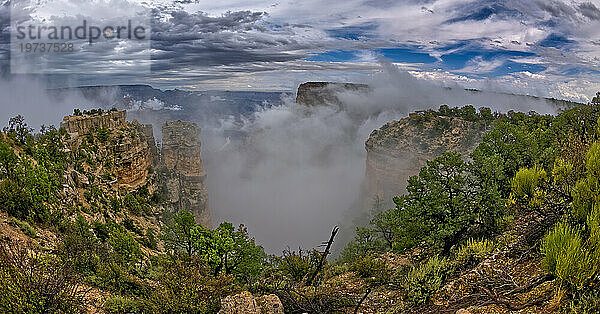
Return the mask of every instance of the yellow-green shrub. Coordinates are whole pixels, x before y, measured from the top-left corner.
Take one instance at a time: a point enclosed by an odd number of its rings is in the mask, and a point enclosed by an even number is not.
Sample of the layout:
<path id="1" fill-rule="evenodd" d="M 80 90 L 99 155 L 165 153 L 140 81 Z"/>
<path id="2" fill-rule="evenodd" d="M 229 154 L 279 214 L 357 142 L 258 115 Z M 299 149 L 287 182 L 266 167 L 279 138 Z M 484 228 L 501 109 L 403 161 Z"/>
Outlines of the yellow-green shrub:
<path id="1" fill-rule="evenodd" d="M 419 266 L 412 268 L 409 272 L 403 285 L 407 293 L 406 297 L 408 302 L 414 305 L 418 305 L 428 303 L 429 299 L 443 284 L 448 268 L 448 264 L 446 259 L 436 256 L 429 259 L 424 263 Z"/>
<path id="2" fill-rule="evenodd" d="M 545 237 L 542 242 L 543 266 L 547 271 L 559 278 L 562 282 L 570 285 L 576 288 L 581 288 L 595 273 L 597 269 L 596 263 L 591 252 L 587 248 L 578 228 L 575 228 L 565 222 L 559 222 Z"/>
<path id="3" fill-rule="evenodd" d="M 544 193 L 537 188 L 547 179 L 547 172 L 541 167 L 536 165 L 532 168 L 521 168 L 515 175 L 511 182 L 511 192 L 510 199 L 515 202 L 521 204 L 527 204 L 533 207 L 539 207 L 544 196 Z"/>
<path id="4" fill-rule="evenodd" d="M 456 267 L 460 268 L 464 268 L 472 265 L 478 263 L 495 250 L 495 245 L 492 241 L 485 239 L 477 241 L 473 239 L 469 239 L 459 250 L 456 254 L 455 259 L 453 262 Z"/>

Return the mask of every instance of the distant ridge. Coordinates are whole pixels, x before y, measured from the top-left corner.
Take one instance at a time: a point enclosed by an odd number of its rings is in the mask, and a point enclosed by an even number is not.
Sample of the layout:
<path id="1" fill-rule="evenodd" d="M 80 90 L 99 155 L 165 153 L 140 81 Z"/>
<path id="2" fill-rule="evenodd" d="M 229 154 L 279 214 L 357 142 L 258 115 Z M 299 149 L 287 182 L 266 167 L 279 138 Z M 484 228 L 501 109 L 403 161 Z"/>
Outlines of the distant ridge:
<path id="1" fill-rule="evenodd" d="M 326 82 L 306 82 L 299 85 L 296 96 L 296 103 L 311 106 L 321 104 L 326 104 L 341 105 L 341 102 L 337 96 L 338 92 L 349 91 L 368 94 L 374 90 L 371 86 L 364 84 L 348 83 Z M 482 93 L 493 96 L 508 98 L 515 100 L 545 102 L 555 108 L 563 110 L 574 107 L 582 104 L 576 102 L 551 98 L 547 98 L 534 96 L 509 93 L 495 92 L 491 92 L 474 89 L 464 89 L 444 87 L 445 90 L 456 92 L 467 92 L 467 96 L 469 95 L 476 96 Z"/>

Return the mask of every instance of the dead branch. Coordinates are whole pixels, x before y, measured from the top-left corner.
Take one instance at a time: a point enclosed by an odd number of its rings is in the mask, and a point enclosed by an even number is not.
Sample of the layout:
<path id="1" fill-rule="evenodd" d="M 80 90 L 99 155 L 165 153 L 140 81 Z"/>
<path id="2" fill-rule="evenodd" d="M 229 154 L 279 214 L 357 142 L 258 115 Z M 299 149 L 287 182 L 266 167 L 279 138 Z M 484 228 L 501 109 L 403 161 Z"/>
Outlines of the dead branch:
<path id="1" fill-rule="evenodd" d="M 329 240 L 328 240 L 326 248 L 322 255 L 318 265 L 312 275 L 308 278 L 306 282 L 306 286 L 310 286 L 314 281 L 314 280 L 323 267 L 327 257 L 330 253 L 330 249 L 336 235 L 339 230 L 338 226 L 335 226 L 333 229 Z"/>

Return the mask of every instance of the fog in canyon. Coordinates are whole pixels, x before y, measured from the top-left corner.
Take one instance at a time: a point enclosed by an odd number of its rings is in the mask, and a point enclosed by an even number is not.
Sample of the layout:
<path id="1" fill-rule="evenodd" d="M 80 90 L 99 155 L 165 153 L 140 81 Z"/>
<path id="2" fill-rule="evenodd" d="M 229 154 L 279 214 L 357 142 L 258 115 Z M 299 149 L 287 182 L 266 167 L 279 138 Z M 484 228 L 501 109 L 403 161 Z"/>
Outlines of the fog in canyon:
<path id="1" fill-rule="evenodd" d="M 370 133 L 387 122 L 405 117 L 412 111 L 438 108 L 441 103 L 456 106 L 472 104 L 476 107 L 485 106 L 497 111 L 520 110 L 554 114 L 558 111 L 544 100 L 489 92 L 472 92 L 459 88 L 451 88 L 416 78 L 388 63 L 382 62 L 382 70 L 368 83 L 373 90 L 366 94 L 344 90 L 337 95 L 344 105 L 297 105 L 293 95 L 284 95 L 279 103 L 258 107 L 254 112 L 237 115 L 212 115 L 210 111 L 182 109 L 187 120 L 196 122 L 202 127 L 202 156 L 208 179 L 209 200 L 214 227 L 223 221 L 246 225 L 249 231 L 268 253 L 279 253 L 288 246 L 293 249 L 315 247 L 327 239 L 333 226 L 342 224 L 349 225 L 353 216 L 363 209 L 357 208 L 364 176 L 366 155 L 364 144 Z M 63 116 L 72 113 L 73 108 L 88 109 L 97 106 L 76 91 L 63 93 L 59 99 L 47 93 L 42 81 L 26 79 L 13 79 L 0 83 L 0 112 L 5 119 L 22 113 L 29 124 L 39 130 L 39 125 L 58 125 Z M 129 116 L 143 123 L 153 123 L 155 132 L 170 115 L 181 110 L 152 102 L 145 108 L 139 103 L 133 103 Z M 190 104 L 201 108 L 202 104 Z"/>

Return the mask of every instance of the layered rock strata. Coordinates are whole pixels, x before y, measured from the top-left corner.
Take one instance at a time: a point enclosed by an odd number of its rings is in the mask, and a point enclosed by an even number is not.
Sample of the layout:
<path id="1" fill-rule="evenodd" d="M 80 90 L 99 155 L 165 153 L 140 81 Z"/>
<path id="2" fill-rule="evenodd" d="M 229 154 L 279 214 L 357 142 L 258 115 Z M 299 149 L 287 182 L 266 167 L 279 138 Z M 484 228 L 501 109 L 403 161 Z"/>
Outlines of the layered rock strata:
<path id="1" fill-rule="evenodd" d="M 206 226 L 210 226 L 210 211 L 208 205 L 208 196 L 206 184 L 206 174 L 202 167 L 200 135 L 200 128 L 194 123 L 178 121 L 166 122 L 162 127 L 162 134 L 163 138 L 162 147 L 162 163 L 166 169 L 165 181 L 168 195 L 167 200 L 175 210 L 187 209 L 193 212 L 198 223 Z"/>

